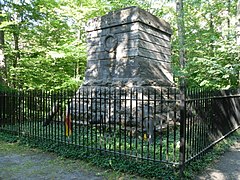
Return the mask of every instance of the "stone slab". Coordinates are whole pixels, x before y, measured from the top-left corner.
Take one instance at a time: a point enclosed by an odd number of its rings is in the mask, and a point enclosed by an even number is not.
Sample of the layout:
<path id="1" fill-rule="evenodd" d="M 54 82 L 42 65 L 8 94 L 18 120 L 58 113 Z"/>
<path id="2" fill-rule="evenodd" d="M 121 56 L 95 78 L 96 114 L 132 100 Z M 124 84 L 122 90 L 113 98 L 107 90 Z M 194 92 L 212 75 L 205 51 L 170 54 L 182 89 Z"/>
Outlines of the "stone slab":
<path id="1" fill-rule="evenodd" d="M 170 37 L 172 37 L 168 34 L 164 34 L 159 30 L 146 25 L 139 22 L 133 22 L 135 23 L 120 25 L 116 26 L 105 29 L 102 29 L 94 31 L 88 32 L 87 37 L 88 39 L 93 38 L 95 38 L 105 36 L 109 34 L 113 34 L 126 33 L 136 31 L 140 31 L 148 33 L 155 36 L 159 38 L 167 41 L 170 42 Z"/>
<path id="2" fill-rule="evenodd" d="M 154 28 L 158 29 L 167 34 L 172 34 L 172 31 L 169 24 L 165 21 L 154 16 L 148 12 L 141 9 L 137 7 L 130 7 L 123 9 L 113 12 L 111 12 L 101 17 L 97 17 L 88 21 L 86 29 L 87 32 L 102 29 L 119 25 L 122 25 L 130 23 L 139 22 L 146 24 Z"/>
<path id="3" fill-rule="evenodd" d="M 117 61 L 104 60 L 100 61 L 94 60 L 96 61 L 89 61 L 89 67 L 86 72 L 85 82 L 86 81 L 88 85 L 89 83 L 93 85 L 96 84 L 100 85 L 99 82 L 110 84 L 117 84 L 112 82 L 116 80 L 117 78 L 119 82 L 122 79 L 123 82 L 133 82 L 132 79 L 138 80 L 139 82 L 134 81 L 133 85 L 140 85 L 144 82 L 151 82 L 151 83 L 159 86 L 165 84 L 163 85 L 170 85 L 172 81 L 171 68 L 171 64 L 167 62 L 157 61 L 150 61 L 146 58 L 142 57 L 131 58 L 127 57 L 129 58 L 124 58 Z M 155 81 L 163 83 L 164 84 L 155 83 Z M 152 78 L 146 78 L 150 76 Z M 117 83 L 120 84 L 122 83 Z"/>
<path id="4" fill-rule="evenodd" d="M 154 44 L 159 45 L 163 47 L 170 48 L 170 42 L 161 38 L 161 37 L 156 36 L 151 34 L 144 31 L 140 31 L 136 30 L 135 31 L 119 33 L 120 34 L 115 34 L 115 35 L 118 39 L 119 42 L 123 42 L 124 41 L 140 39 L 146 41 L 147 41 Z M 103 46 L 104 44 L 104 40 L 106 37 L 106 35 L 103 35 L 103 36 L 92 38 L 90 38 L 87 40 L 88 46 Z"/>
<path id="5" fill-rule="evenodd" d="M 153 43 L 142 39 L 121 39 L 120 38 L 119 43 L 116 49 L 117 52 L 120 48 L 121 52 L 123 50 L 135 48 L 141 48 L 158 53 L 166 54 L 167 55 L 171 55 L 171 51 L 170 47 L 165 47 L 160 44 Z M 103 45 L 99 45 L 101 46 L 88 46 L 87 51 L 90 56 L 95 53 L 104 53 L 105 51 L 105 49 Z M 170 46 L 169 43 L 168 46 Z"/>

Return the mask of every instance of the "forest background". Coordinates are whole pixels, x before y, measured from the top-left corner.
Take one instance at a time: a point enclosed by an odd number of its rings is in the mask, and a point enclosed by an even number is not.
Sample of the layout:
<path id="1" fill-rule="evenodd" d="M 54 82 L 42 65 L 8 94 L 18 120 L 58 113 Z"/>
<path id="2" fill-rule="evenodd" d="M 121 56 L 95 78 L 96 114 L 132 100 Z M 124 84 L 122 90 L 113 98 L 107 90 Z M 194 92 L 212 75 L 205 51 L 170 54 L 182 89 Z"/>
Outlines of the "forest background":
<path id="1" fill-rule="evenodd" d="M 181 68 L 179 61 L 179 45 L 178 40 L 176 2 L 173 0 L 0 0 L 0 90 L 7 87 L 27 90 L 32 89 L 50 90 L 69 89 L 74 89 L 80 86 L 84 79 L 84 74 L 87 58 L 85 25 L 88 20 L 97 16 L 101 16 L 111 11 L 130 6 L 138 6 L 165 20 L 170 23 L 173 30 L 172 41 L 172 64 L 175 81 L 177 85 L 180 78 L 185 76 L 187 87 L 221 88 L 224 89 L 234 88 L 239 86 L 239 73 L 240 69 L 239 56 L 240 48 L 237 44 L 238 34 L 237 28 L 240 22 L 236 14 L 240 14 L 237 5 L 239 0 L 185 0 L 183 5 L 184 7 L 184 51 L 186 64 L 184 69 Z"/>

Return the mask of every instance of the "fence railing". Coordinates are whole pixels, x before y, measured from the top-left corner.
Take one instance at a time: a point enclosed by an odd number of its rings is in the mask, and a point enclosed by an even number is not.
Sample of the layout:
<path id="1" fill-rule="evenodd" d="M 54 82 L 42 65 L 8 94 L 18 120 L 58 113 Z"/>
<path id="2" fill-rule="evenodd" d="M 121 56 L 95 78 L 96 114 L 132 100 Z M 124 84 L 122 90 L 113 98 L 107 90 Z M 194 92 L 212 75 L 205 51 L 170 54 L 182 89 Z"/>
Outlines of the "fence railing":
<path id="1" fill-rule="evenodd" d="M 185 149 L 185 162 L 191 161 L 191 160 L 200 156 L 206 152 L 210 148 L 215 144 L 235 130 L 240 127 L 240 90 L 205 91 L 203 90 L 196 89 L 194 90 L 190 90 L 187 92 L 186 107 L 186 118 Z"/>
<path id="2" fill-rule="evenodd" d="M 19 135 L 34 138 L 47 139 L 55 142 L 72 144 L 90 150 L 103 151 L 121 155 L 133 157 L 138 159 L 169 163 L 178 165 L 187 163 L 196 158 L 201 156 L 210 147 L 240 126 L 240 95 L 239 91 L 216 91 L 188 90 L 186 94 L 184 122 L 180 122 L 179 93 L 178 89 L 172 87 L 170 88 L 131 88 L 127 89 L 119 88 L 82 88 L 75 92 L 67 92 L 61 91 L 55 92 L 33 91 L 26 91 L 0 92 L 0 131 L 3 130 L 17 133 Z M 180 126 L 184 127 L 184 133 L 180 132 Z M 179 158 L 181 153 L 184 153 L 184 159 Z M 185 143 L 181 145 L 180 140 L 184 138 Z M 184 151 L 180 153 L 180 149 Z M 180 148 L 180 145 L 185 147 Z"/>

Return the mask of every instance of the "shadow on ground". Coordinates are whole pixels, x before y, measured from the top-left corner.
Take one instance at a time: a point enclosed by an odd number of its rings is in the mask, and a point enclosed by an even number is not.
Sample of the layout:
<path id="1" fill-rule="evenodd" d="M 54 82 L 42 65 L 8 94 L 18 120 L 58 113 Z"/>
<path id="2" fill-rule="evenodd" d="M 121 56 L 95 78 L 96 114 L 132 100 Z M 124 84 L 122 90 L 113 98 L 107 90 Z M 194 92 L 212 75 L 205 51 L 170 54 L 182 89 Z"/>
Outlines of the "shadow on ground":
<path id="1" fill-rule="evenodd" d="M 240 180 L 240 139 L 228 150 L 230 151 L 225 152 L 221 158 L 215 163 L 213 167 L 209 168 L 206 169 L 202 174 L 195 178 L 198 180 Z"/>
<path id="2" fill-rule="evenodd" d="M 30 148 L 26 146 L 18 145 L 18 143 L 8 143 L 0 140 L 0 180 L 64 180 L 94 180 L 109 179 L 107 180 L 116 179 L 122 180 L 135 179 L 139 179 L 144 180 L 144 178 L 138 177 L 134 175 L 127 174 L 119 172 L 112 171 L 108 169 L 104 169 L 95 167 L 89 163 L 79 160 L 75 160 L 58 156 L 54 153 L 44 152 L 38 149 Z"/>
<path id="3" fill-rule="evenodd" d="M 53 154 L 46 153 L 34 151 L 28 150 L 30 151 L 16 152 L 4 152 L 0 151 L 0 180 L 9 180 L 13 179 L 22 180 L 28 180 L 32 179 L 36 180 L 41 179 L 41 180 L 46 179 L 54 179 L 69 180 L 73 179 L 84 180 L 88 179 L 93 180 L 99 180 L 104 178 L 93 173 L 88 172 L 84 169 L 81 169 L 76 161 L 72 160 L 68 160 L 62 159 Z"/>

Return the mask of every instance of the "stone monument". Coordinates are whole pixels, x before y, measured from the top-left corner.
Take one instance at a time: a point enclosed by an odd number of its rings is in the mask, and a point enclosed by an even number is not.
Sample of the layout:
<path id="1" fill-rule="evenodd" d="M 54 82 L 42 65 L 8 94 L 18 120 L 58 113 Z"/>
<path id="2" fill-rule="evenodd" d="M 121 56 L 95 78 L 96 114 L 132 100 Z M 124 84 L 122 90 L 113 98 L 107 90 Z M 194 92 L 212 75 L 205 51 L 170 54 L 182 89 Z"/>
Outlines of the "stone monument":
<path id="1" fill-rule="evenodd" d="M 148 99 L 164 99 L 162 91 L 164 87 L 173 85 L 173 77 L 170 62 L 171 54 L 170 39 L 172 32 L 169 24 L 166 22 L 137 7 L 130 7 L 121 10 L 109 13 L 107 15 L 90 20 L 87 25 L 86 29 L 87 33 L 88 59 L 85 77 L 85 81 L 76 94 L 78 98 L 73 102 L 71 106 L 73 117 L 81 123 L 86 124 L 91 123 L 98 124 L 124 124 L 121 126 L 137 126 L 151 129 L 151 134 L 153 134 L 153 125 L 156 125 L 156 129 L 160 129 L 162 123 L 169 117 L 168 113 L 164 112 L 167 106 L 162 103 L 154 105 L 153 101 L 149 102 Z M 149 89 L 155 91 L 159 91 L 155 95 L 149 93 Z M 136 89 L 140 88 L 147 89 L 148 94 L 142 90 L 141 92 Z M 153 112 L 154 108 L 155 112 L 155 120 L 153 120 Z M 135 116 L 138 111 L 138 117 Z M 170 98 L 168 91 L 168 99 Z M 156 109 L 159 109 L 158 113 Z"/>
<path id="2" fill-rule="evenodd" d="M 84 86 L 124 87 L 147 86 L 156 86 L 160 87 L 165 86 L 171 86 L 173 83 L 173 78 L 170 65 L 171 48 L 170 47 L 170 39 L 172 32 L 169 24 L 168 23 L 137 7 L 130 7 L 121 10 L 109 13 L 104 16 L 95 18 L 89 21 L 86 28 L 87 33 L 88 55 Z"/>

